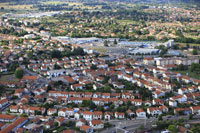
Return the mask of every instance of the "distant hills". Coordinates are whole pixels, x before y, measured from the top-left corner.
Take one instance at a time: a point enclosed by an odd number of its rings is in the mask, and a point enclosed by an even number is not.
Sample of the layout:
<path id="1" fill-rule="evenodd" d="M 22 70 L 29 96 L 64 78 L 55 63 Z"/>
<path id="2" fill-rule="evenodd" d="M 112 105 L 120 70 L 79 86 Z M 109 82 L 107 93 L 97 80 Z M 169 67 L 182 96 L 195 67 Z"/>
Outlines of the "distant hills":
<path id="1" fill-rule="evenodd" d="M 34 2 L 41 1 L 43 0 L 0 0 L 0 2 Z M 48 1 L 49 0 L 47 0 L 47 1 Z"/>
<path id="2" fill-rule="evenodd" d="M 99 1 L 104 1 L 115 2 L 113 1 L 118 2 L 116 1 L 123 2 L 151 2 L 154 3 L 152 2 L 161 3 L 176 2 L 180 2 L 191 3 L 196 2 L 200 3 L 200 0 L 101 0 Z"/>
<path id="3" fill-rule="evenodd" d="M 109 2 L 127 2 L 134 3 L 132 2 L 140 3 L 142 2 L 143 3 L 145 2 L 150 3 L 148 2 L 153 3 L 163 3 L 176 2 L 191 3 L 193 3 L 200 4 L 200 0 L 60 0 L 63 1 L 74 1 L 85 2 L 89 2 L 87 1 L 92 2 L 102 1 Z M 39 1 L 53 1 L 51 0 L 0 0 L 0 2 L 10 2 L 25 3 L 35 3 Z M 59 0 L 54 0 L 57 1 Z"/>

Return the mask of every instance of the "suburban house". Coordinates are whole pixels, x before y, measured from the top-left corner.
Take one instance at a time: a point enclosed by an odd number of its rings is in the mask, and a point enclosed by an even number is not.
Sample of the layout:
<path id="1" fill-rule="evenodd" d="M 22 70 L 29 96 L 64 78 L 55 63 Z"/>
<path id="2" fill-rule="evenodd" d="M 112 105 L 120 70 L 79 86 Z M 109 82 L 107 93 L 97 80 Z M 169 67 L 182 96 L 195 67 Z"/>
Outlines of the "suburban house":
<path id="1" fill-rule="evenodd" d="M 105 120 L 109 120 L 113 117 L 113 113 L 111 112 L 105 112 L 104 114 L 104 118 Z"/>
<path id="2" fill-rule="evenodd" d="M 102 112 L 100 111 L 94 111 L 93 114 L 93 119 L 100 120 L 102 119 Z"/>
<path id="3" fill-rule="evenodd" d="M 162 110 L 160 108 L 156 107 L 151 107 L 147 108 L 147 113 L 153 116 L 156 115 L 161 115 L 162 114 Z"/>
<path id="4" fill-rule="evenodd" d="M 100 120 L 94 120 L 90 121 L 90 125 L 93 129 L 97 130 L 95 129 L 103 129 L 104 127 L 104 123 Z"/>
<path id="5" fill-rule="evenodd" d="M 58 110 L 58 116 L 65 117 L 66 117 L 67 113 L 67 109 L 66 108 L 62 108 Z"/>
<path id="6" fill-rule="evenodd" d="M 115 118 L 122 119 L 126 118 L 125 117 L 125 114 L 121 112 L 115 112 Z"/>
<path id="7" fill-rule="evenodd" d="M 146 112 L 142 109 L 137 109 L 136 112 L 137 117 L 140 118 L 146 118 Z"/>
<path id="8" fill-rule="evenodd" d="M 89 126 L 85 125 L 84 125 L 80 127 L 80 130 L 85 132 L 86 133 L 93 133 L 93 128 Z"/>
<path id="9" fill-rule="evenodd" d="M 183 103 L 187 101 L 186 97 L 183 96 L 183 95 L 180 95 L 172 97 L 171 96 L 170 100 L 175 100 L 179 103 Z"/>
<path id="10" fill-rule="evenodd" d="M 82 115 L 85 120 L 92 120 L 93 116 L 92 118 L 93 114 L 93 112 L 88 111 L 84 111 L 83 113 L 82 111 Z"/>
<path id="11" fill-rule="evenodd" d="M 77 121 L 76 122 L 76 127 L 80 127 L 86 124 L 86 120 L 82 119 L 81 119 Z"/>
<path id="12" fill-rule="evenodd" d="M 190 107 L 192 111 L 192 114 L 195 114 L 200 115 L 200 106 L 193 106 L 191 107 Z"/>
<path id="13" fill-rule="evenodd" d="M 47 115 L 51 116 L 52 115 L 57 113 L 57 109 L 53 108 L 49 108 L 47 111 Z"/>
<path id="14" fill-rule="evenodd" d="M 169 100 L 169 106 L 173 107 L 177 107 L 177 101 L 173 100 Z"/>

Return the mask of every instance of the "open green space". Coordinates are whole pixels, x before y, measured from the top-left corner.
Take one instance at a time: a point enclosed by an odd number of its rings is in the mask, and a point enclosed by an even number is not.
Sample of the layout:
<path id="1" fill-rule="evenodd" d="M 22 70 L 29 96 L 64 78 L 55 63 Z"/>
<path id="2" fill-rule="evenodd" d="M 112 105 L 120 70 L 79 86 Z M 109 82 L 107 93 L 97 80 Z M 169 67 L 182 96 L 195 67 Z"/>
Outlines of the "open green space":
<path id="1" fill-rule="evenodd" d="M 183 75 L 184 75 L 188 76 L 192 78 L 199 79 L 200 81 L 200 74 L 195 73 L 197 72 L 192 72 L 188 70 L 184 70 L 186 71 L 175 71 L 182 74 Z"/>
<path id="2" fill-rule="evenodd" d="M 20 80 L 16 79 L 14 74 L 10 74 L 8 75 L 1 75 L 0 77 L 0 81 L 5 81 L 3 82 L 10 81 L 15 81 L 16 82 Z"/>

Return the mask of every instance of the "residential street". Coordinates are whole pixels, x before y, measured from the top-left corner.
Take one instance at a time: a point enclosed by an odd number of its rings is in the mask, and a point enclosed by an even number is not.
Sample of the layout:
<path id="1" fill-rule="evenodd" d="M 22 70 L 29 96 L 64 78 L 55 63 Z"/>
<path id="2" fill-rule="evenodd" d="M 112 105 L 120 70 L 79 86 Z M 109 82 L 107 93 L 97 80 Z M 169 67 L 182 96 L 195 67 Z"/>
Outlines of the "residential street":
<path id="1" fill-rule="evenodd" d="M 102 131 L 102 133 L 106 133 L 117 132 L 124 132 L 128 131 L 132 133 L 137 128 L 141 125 L 145 125 L 147 126 L 145 127 L 149 127 L 151 126 L 153 121 L 157 119 L 155 118 L 151 118 L 146 120 L 146 124 L 145 123 L 145 119 L 141 119 L 129 120 L 111 120 L 110 123 L 116 126 Z"/>

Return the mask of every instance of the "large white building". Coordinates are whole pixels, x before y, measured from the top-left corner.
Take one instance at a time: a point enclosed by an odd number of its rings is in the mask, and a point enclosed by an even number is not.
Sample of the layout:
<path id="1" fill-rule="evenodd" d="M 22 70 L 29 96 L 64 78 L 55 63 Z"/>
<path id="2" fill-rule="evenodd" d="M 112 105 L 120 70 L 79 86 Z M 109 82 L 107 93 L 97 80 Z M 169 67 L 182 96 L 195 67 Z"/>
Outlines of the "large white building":
<path id="1" fill-rule="evenodd" d="M 174 44 L 174 40 L 170 40 L 166 42 L 165 41 L 164 46 L 168 48 L 173 46 Z"/>
<path id="2" fill-rule="evenodd" d="M 157 49 L 145 48 L 137 48 L 133 50 L 130 50 L 129 53 L 131 54 L 135 54 L 133 55 L 140 54 L 152 54 L 156 55 L 160 54 L 161 50 Z"/>
<path id="3" fill-rule="evenodd" d="M 197 58 L 193 58 L 195 57 L 191 58 L 157 58 L 156 61 L 156 65 L 159 66 L 167 65 L 171 64 L 180 65 L 180 64 L 185 65 L 191 65 L 193 63 L 199 63 L 199 59 Z"/>

